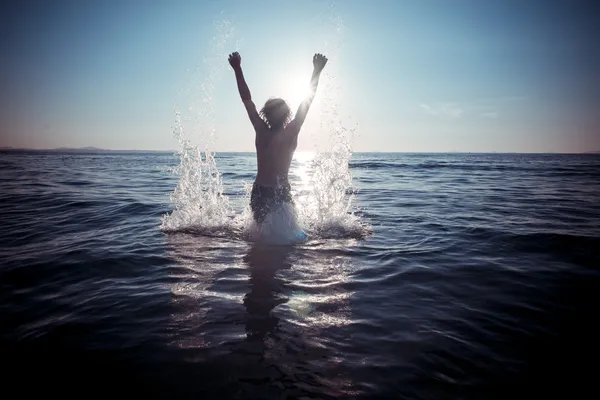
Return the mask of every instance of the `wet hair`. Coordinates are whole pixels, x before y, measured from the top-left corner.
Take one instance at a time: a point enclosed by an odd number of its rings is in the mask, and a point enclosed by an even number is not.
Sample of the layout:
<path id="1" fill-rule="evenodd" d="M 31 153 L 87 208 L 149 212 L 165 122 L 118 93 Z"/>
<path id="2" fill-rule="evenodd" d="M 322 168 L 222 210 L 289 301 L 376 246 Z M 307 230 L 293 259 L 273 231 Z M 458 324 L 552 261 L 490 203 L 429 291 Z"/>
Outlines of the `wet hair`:
<path id="1" fill-rule="evenodd" d="M 270 129 L 275 129 L 283 127 L 290 122 L 291 118 L 291 112 L 290 108 L 286 102 L 280 98 L 269 98 L 260 112 L 260 116 L 268 125 Z"/>

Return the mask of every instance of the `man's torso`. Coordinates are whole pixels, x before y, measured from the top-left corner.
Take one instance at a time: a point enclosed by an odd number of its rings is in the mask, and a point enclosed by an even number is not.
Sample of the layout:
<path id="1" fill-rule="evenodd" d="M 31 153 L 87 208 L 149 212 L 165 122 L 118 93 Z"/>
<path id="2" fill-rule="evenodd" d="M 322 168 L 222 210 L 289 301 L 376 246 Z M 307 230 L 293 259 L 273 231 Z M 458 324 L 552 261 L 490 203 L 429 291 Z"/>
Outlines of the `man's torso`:
<path id="1" fill-rule="evenodd" d="M 297 133 L 292 131 L 293 127 L 289 125 L 278 131 L 272 131 L 267 129 L 257 132 L 256 143 L 258 169 L 255 183 L 263 186 L 274 187 L 288 183 L 288 174 L 294 152 L 297 146 Z"/>

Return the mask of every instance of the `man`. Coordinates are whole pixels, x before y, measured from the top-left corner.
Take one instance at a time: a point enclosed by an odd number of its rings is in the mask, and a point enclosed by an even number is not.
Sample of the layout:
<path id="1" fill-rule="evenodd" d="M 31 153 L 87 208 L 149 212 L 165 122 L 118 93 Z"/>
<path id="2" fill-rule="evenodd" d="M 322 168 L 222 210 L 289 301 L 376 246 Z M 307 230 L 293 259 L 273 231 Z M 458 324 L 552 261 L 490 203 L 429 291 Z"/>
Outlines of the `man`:
<path id="1" fill-rule="evenodd" d="M 292 159 L 297 146 L 298 135 L 303 124 L 315 95 L 321 73 L 327 62 L 327 58 L 321 54 L 315 54 L 313 58 L 314 69 L 310 83 L 310 91 L 306 98 L 300 105 L 293 120 L 290 109 L 285 100 L 278 98 L 270 98 L 259 113 L 256 108 L 244 78 L 241 66 L 241 56 L 235 52 L 229 55 L 229 62 L 235 73 L 238 90 L 256 134 L 255 141 L 258 169 L 251 195 L 251 207 L 256 223 L 262 223 L 267 214 L 283 203 L 289 203 L 293 204 L 288 174 Z"/>

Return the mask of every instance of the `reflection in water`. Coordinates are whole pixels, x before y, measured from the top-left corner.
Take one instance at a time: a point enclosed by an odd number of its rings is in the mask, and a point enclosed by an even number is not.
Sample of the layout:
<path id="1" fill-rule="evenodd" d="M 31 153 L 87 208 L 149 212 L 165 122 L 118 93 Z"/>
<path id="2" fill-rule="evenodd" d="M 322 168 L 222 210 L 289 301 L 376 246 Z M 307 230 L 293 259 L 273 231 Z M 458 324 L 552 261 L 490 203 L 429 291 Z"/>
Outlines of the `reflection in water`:
<path id="1" fill-rule="evenodd" d="M 187 371 L 208 371 L 215 376 L 206 390 L 227 388 L 228 393 L 222 398 L 259 398 L 263 399 L 311 396 L 326 393 L 333 396 L 357 392 L 343 364 L 347 333 L 344 328 L 352 323 L 348 299 L 352 294 L 348 286 L 348 259 L 339 249 L 348 244 L 318 243 L 307 246 L 269 246 L 219 238 L 208 238 L 195 235 L 168 235 L 170 257 L 176 262 L 170 268 L 169 283 L 173 297 L 168 343 L 178 357 L 188 363 L 182 367 Z"/>
<path id="2" fill-rule="evenodd" d="M 279 319 L 272 313 L 273 309 L 283 303 L 287 302 L 287 298 L 284 294 L 284 280 L 276 276 L 278 271 L 291 268 L 290 257 L 293 247 L 287 246 L 272 246 L 252 245 L 243 260 L 248 267 L 250 275 L 250 289 L 243 301 L 248 315 L 246 326 L 247 338 L 249 342 L 263 342 L 268 334 L 273 332 L 277 327 Z"/>

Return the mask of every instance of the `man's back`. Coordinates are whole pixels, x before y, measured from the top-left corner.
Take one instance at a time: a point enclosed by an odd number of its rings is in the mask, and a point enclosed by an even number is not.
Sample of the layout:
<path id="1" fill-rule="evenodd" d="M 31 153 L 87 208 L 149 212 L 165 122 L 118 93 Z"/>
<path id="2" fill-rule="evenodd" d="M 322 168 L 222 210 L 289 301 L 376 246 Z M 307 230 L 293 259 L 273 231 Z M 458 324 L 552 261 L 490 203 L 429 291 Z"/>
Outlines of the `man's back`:
<path id="1" fill-rule="evenodd" d="M 278 130 L 272 131 L 267 127 L 258 131 L 255 142 L 257 154 L 257 163 L 258 169 L 256 179 L 256 183 L 265 186 L 273 187 L 288 183 L 288 175 L 292 159 L 297 146 L 297 139 L 299 130 L 293 122 Z"/>

